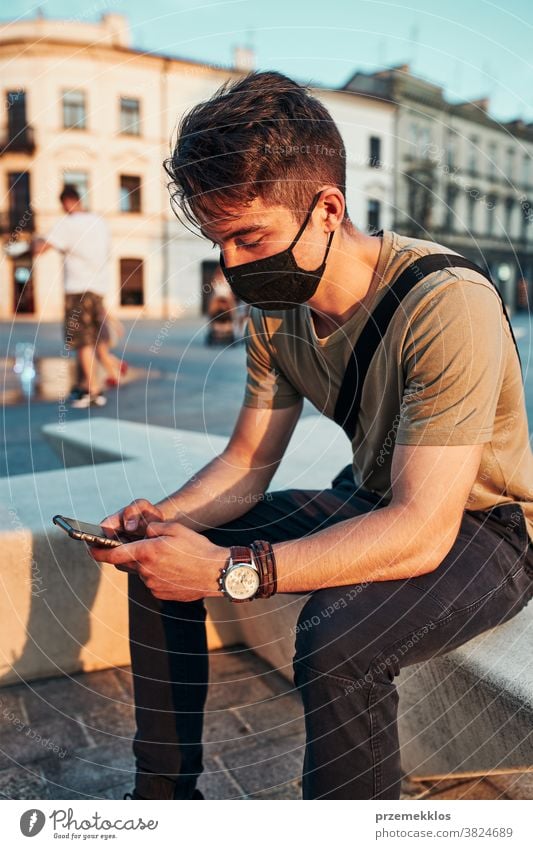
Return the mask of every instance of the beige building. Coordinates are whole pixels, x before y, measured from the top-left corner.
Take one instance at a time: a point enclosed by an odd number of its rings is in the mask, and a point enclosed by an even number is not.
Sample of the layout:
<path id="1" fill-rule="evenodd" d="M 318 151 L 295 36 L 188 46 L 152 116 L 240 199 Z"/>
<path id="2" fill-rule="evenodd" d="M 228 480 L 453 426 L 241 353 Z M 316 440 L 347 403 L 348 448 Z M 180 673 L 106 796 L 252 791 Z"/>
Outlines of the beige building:
<path id="1" fill-rule="evenodd" d="M 83 194 L 86 207 L 107 217 L 113 236 L 113 285 L 107 303 L 118 314 L 164 317 L 183 312 L 199 315 L 218 255 L 207 242 L 190 234 L 176 219 L 171 211 L 162 160 L 169 154 L 172 131 L 187 108 L 211 95 L 226 78 L 240 76 L 252 58 L 244 51 L 236 51 L 237 67 L 221 68 L 132 49 L 127 19 L 117 14 L 104 14 L 98 23 L 59 21 L 40 18 L 9 23 L 0 33 L 0 57 L 5 105 L 0 130 L 0 239 L 4 243 L 36 233 L 44 235 L 61 213 L 58 196 L 64 183 L 75 183 Z M 393 106 L 378 99 L 322 89 L 314 92 L 323 99 L 341 128 L 347 152 L 348 198 L 351 217 L 361 229 L 388 227 L 392 222 L 393 150 Z M 48 321 L 62 315 L 62 268 L 60 256 L 51 251 L 32 264 L 29 256 L 0 259 L 0 318 L 29 315 Z"/>

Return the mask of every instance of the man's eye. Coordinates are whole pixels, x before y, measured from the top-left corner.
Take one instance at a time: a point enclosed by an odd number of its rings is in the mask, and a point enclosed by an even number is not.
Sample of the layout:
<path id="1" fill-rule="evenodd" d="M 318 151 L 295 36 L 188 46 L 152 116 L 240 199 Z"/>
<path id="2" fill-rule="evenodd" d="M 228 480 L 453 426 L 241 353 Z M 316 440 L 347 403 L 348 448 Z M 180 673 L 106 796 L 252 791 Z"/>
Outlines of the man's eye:
<path id="1" fill-rule="evenodd" d="M 241 248 L 247 249 L 250 248 L 254 248 L 260 245 L 262 240 L 258 240 L 258 241 L 250 243 L 241 243 L 236 246 L 240 249 Z"/>

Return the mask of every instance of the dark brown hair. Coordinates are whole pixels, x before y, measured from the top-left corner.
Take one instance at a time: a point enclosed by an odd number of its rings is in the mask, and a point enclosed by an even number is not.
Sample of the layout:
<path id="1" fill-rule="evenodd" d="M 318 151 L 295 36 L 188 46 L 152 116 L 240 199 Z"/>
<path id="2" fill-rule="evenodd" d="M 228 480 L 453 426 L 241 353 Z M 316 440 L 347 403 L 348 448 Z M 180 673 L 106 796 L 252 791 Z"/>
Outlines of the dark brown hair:
<path id="1" fill-rule="evenodd" d="M 254 72 L 236 81 L 228 80 L 207 100 L 196 105 L 180 121 L 175 149 L 163 165 L 171 180 L 169 187 L 173 208 L 195 226 L 227 216 L 228 208 L 245 206 L 258 196 L 266 203 L 286 205 L 301 222 L 314 195 L 324 183 L 335 185 L 345 194 L 346 170 L 345 149 L 338 129 L 326 107 L 303 86 L 277 72 Z M 343 223 L 349 225 L 347 212 Z"/>
<path id="2" fill-rule="evenodd" d="M 76 200 L 79 201 L 80 197 L 79 193 L 77 189 L 74 185 L 70 184 L 66 184 L 63 188 L 61 193 L 59 197 L 61 202 L 66 199 Z"/>

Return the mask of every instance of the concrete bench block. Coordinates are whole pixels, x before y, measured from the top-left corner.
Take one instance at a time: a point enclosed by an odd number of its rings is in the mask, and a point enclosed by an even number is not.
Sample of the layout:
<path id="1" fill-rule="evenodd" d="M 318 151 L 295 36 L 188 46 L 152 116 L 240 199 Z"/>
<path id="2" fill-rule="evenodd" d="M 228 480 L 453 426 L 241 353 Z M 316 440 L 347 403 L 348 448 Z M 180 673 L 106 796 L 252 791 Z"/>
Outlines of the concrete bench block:
<path id="1" fill-rule="evenodd" d="M 533 768 L 533 654 L 531 650 L 533 631 L 533 602 L 510 620 L 486 631 L 452 651 L 423 663 L 404 668 L 397 679 L 400 695 L 400 738 L 403 768 L 411 775 L 438 776 L 450 773 L 488 772 L 494 770 Z"/>
<path id="2" fill-rule="evenodd" d="M 25 530 L 2 534 L 2 612 L 0 622 L 0 686 L 41 677 L 73 673 L 82 670 L 90 671 L 128 663 L 127 620 L 124 574 L 108 567 L 101 568 L 87 555 L 83 546 L 53 532 L 49 537 L 43 532 L 32 533 Z"/>

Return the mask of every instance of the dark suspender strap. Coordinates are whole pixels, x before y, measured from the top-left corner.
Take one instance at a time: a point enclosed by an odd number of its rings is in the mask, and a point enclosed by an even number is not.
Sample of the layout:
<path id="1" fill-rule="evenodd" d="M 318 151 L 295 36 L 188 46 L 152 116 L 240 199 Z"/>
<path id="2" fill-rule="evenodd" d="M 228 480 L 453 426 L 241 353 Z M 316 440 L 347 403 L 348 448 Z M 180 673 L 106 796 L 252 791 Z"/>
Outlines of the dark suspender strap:
<path id="1" fill-rule="evenodd" d="M 375 309 L 369 316 L 350 355 L 334 412 L 334 420 L 343 428 L 349 439 L 353 439 L 359 412 L 364 382 L 373 357 L 381 342 L 396 311 L 403 299 L 414 286 L 424 278 L 435 271 L 447 268 L 468 268 L 481 274 L 493 283 L 490 275 L 475 263 L 459 255 L 442 253 L 425 255 L 419 258 L 409 266 L 393 281 Z M 522 365 L 516 341 L 503 299 L 498 289 L 494 286 L 499 298 L 510 329 L 521 369 Z"/>

